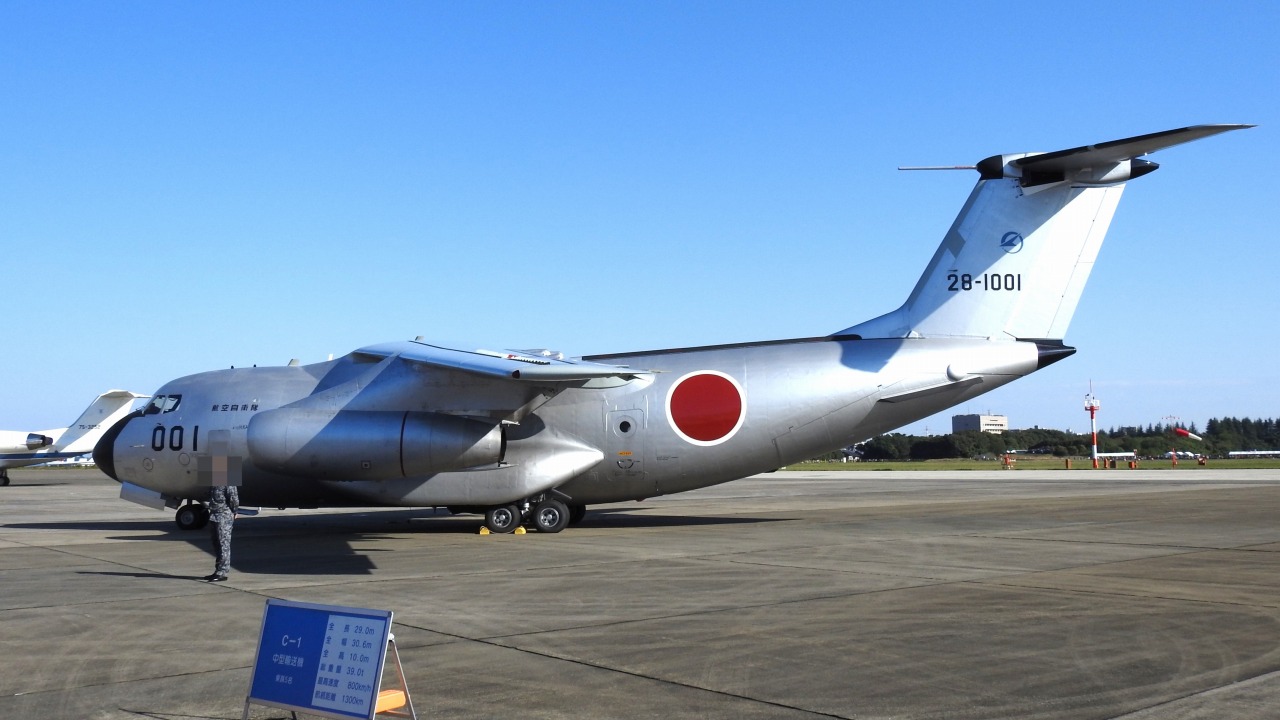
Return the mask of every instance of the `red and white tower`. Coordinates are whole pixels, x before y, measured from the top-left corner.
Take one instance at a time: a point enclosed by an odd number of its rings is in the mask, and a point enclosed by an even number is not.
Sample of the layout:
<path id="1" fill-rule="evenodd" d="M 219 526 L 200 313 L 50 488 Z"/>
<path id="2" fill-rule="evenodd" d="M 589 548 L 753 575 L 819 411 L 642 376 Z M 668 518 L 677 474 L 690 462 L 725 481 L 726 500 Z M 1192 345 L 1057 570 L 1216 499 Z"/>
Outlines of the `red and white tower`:
<path id="1" fill-rule="evenodd" d="M 1092 441 L 1091 450 L 1092 468 L 1099 469 L 1099 461 L 1097 437 L 1096 415 L 1101 406 L 1100 401 L 1093 395 L 1090 383 L 1090 391 L 1085 397 L 1084 406 L 1090 415 Z"/>

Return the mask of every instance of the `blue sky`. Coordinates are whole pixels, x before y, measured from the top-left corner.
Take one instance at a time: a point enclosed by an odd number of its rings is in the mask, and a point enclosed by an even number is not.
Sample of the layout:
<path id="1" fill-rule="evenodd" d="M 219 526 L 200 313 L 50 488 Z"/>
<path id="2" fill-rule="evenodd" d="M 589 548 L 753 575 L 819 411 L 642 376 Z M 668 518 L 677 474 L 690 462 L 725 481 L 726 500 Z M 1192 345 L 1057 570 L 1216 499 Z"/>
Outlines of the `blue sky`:
<path id="1" fill-rule="evenodd" d="M 1067 338 L 1079 354 L 956 410 L 1008 414 L 1012 425 L 1088 429 L 1081 401 L 1092 379 L 1103 427 L 1223 416 L 1280 417 L 1275 377 L 1280 165 L 1280 6 L 1268 3 L 865 3 L 843 2 L 180 3 L 10 2 L 0 4 L 0 237 L 7 334 L 0 357 L 0 429 L 65 426 L 99 392 L 116 387 L 149 393 L 173 377 L 221 367 L 319 361 L 365 345 L 420 336 L 466 347 L 561 349 L 570 355 L 823 335 L 890 310 L 904 300 L 977 178 L 971 173 L 900 173 L 897 165 L 969 164 L 995 153 L 1055 150 L 1199 123 L 1256 123 L 1261 126 L 1153 155 L 1163 169 L 1130 184 Z M 949 412 L 909 428 L 949 431 Z"/>

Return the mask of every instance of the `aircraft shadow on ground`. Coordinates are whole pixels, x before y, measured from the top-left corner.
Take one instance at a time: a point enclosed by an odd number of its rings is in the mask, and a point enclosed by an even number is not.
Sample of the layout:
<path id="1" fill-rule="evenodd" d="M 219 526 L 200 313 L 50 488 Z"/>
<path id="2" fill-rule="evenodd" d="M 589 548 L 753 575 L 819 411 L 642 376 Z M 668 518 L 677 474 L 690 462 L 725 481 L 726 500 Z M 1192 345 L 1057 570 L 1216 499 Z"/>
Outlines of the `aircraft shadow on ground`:
<path id="1" fill-rule="evenodd" d="M 236 573 L 299 576 L 344 575 L 370 575 L 377 567 L 372 556 L 392 549 L 364 549 L 357 552 L 351 545 L 353 540 L 391 540 L 375 535 L 356 533 L 337 535 L 307 537 L 304 541 L 280 542 L 270 536 L 261 535 L 233 542 L 231 568 Z M 195 540 L 194 545 L 211 552 L 210 542 L 206 540 L 202 543 Z"/>
<path id="2" fill-rule="evenodd" d="M 724 526 L 781 522 L 783 518 L 704 516 L 635 514 L 626 509 L 602 509 L 592 511 L 575 527 L 582 528 L 664 528 L 714 526 Z"/>
<path id="3" fill-rule="evenodd" d="M 372 557 L 381 552 L 394 552 L 394 543 L 408 535 L 447 533 L 476 534 L 483 521 L 479 515 L 444 516 L 397 510 L 244 518 L 237 521 L 233 535 L 232 570 L 239 573 L 302 576 L 341 575 L 370 575 L 377 567 Z M 11 529 L 103 531 L 121 533 L 110 540 L 185 542 L 213 557 L 209 530 L 180 530 L 170 521 L 72 521 L 37 523 L 12 523 L 2 526 Z M 625 509 L 604 509 L 591 511 L 580 524 L 563 531 L 571 536 L 575 529 L 664 529 L 684 527 L 726 526 L 778 522 L 776 518 L 633 514 Z M 155 572 L 85 572 L 80 573 L 144 578 L 201 579 L 204 573 L 177 575 Z M 390 543 L 389 547 L 355 550 L 352 543 L 371 541 Z"/>
<path id="4" fill-rule="evenodd" d="M 483 521 L 479 515 L 423 516 L 412 511 L 361 513 L 359 517 L 343 518 L 339 515 L 305 516 L 311 522 L 299 523 L 301 517 L 257 518 L 251 534 L 241 532 L 238 525 L 233 543 L 232 567 L 235 572 L 301 576 L 314 575 L 370 575 L 377 566 L 373 559 L 377 553 L 394 552 L 396 541 L 408 541 L 407 535 L 436 534 L 476 534 Z M 606 510 L 589 513 L 579 525 L 563 531 L 571 536 L 575 528 L 666 528 L 749 524 L 779 521 L 775 519 L 732 517 L 660 516 L 626 514 L 622 511 Z M 388 545 L 375 549 L 353 550 L 352 543 L 378 541 Z M 210 550 L 206 532 L 200 532 L 201 538 L 192 538 L 193 545 Z"/>
<path id="5" fill-rule="evenodd" d="M 148 535 L 112 537 L 111 540 L 162 540 L 181 539 L 175 526 L 173 532 L 162 535 L 153 535 L 158 529 L 162 531 L 166 529 L 162 524 L 151 521 L 68 521 L 66 522 L 20 523 L 7 523 L 0 526 L 5 529 L 60 530 L 74 530 L 116 532 L 148 532 Z"/>
<path id="6" fill-rule="evenodd" d="M 235 537 L 289 534 L 316 538 L 328 534 L 347 534 L 364 536 L 370 533 L 428 534 L 475 534 L 483 523 L 481 515 L 424 514 L 422 510 L 391 510 L 385 511 L 338 512 L 321 514 L 282 516 L 266 515 L 236 520 Z M 135 532 L 147 534 L 111 536 L 111 540 L 188 541 L 194 538 L 207 539 L 209 529 L 181 530 L 169 519 L 151 521 L 82 521 L 7 523 L 0 526 L 5 529 L 56 530 L 74 530 L 127 533 Z M 629 509 L 604 508 L 590 511 L 579 524 L 566 529 L 615 527 L 619 528 L 684 527 L 753 524 L 779 522 L 780 518 L 635 514 Z"/>
<path id="7" fill-rule="evenodd" d="M 133 572 L 111 571 L 77 571 L 76 575 L 106 576 L 104 577 L 124 577 L 138 579 L 146 579 L 191 580 L 202 580 L 206 576 L 203 574 L 187 575 L 179 575 L 157 572 Z"/>

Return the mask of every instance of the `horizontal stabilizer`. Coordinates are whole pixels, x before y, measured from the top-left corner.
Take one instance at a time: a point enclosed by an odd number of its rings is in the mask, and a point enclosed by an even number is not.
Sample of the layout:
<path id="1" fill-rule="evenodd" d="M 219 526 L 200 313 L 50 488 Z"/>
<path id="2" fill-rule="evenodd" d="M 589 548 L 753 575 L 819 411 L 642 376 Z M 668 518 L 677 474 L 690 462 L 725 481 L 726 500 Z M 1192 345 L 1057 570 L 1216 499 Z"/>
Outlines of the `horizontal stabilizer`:
<path id="1" fill-rule="evenodd" d="M 1068 180 L 1098 184 L 1116 183 L 1140 176 L 1158 168 L 1157 164 L 1137 159 L 1159 150 L 1229 131 L 1254 127 L 1246 124 L 1209 124 L 1186 127 L 1054 152 L 991 156 L 978 163 L 977 168 L 983 179 L 1014 177 L 1020 178 L 1024 187 Z"/>

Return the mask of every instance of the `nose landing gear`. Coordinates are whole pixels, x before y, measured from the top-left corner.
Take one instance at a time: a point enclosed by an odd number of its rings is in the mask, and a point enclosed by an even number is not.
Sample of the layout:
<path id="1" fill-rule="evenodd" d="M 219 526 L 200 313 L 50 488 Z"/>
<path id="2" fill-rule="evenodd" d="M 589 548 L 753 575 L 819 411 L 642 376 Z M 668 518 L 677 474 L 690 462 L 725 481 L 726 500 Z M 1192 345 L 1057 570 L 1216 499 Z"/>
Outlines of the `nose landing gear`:
<path id="1" fill-rule="evenodd" d="M 209 521 L 209 511 L 203 504 L 190 502 L 179 508 L 175 514 L 175 522 L 181 530 L 197 530 L 206 527 Z"/>

